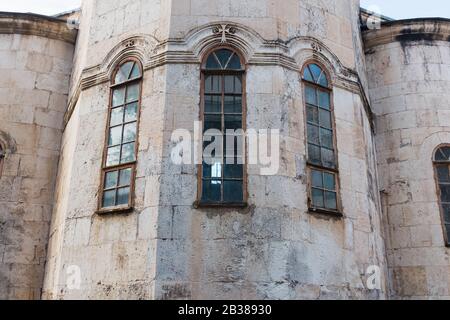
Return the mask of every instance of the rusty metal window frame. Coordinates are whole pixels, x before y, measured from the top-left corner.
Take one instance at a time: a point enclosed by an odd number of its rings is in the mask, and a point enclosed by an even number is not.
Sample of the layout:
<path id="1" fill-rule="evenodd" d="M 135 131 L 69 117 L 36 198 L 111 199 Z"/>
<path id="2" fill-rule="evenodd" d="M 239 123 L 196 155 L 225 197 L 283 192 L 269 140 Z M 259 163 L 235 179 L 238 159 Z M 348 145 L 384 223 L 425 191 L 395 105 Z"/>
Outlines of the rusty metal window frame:
<path id="1" fill-rule="evenodd" d="M 133 58 L 129 58 L 120 62 L 113 73 L 110 88 L 110 93 L 107 122 L 105 132 L 104 150 L 103 154 L 101 180 L 98 203 L 98 209 L 97 213 L 102 214 L 120 212 L 124 212 L 133 210 L 137 158 L 138 152 L 138 142 L 140 117 L 142 97 L 143 69 L 141 62 L 137 59 Z M 112 130 L 120 128 L 120 143 L 112 143 L 111 138 Z M 120 149 L 117 160 L 113 162 L 109 162 L 111 154 L 107 152 L 113 148 Z M 125 146 L 134 144 L 134 148 L 127 151 L 132 151 L 132 158 L 124 159 L 123 157 Z M 134 128 L 134 138 L 125 141 L 127 127 Z M 135 99 L 128 100 L 129 88 L 137 88 L 138 91 Z M 114 103 L 114 97 L 116 92 L 123 92 L 123 100 L 119 103 Z M 112 195 L 114 192 L 113 203 L 106 204 L 106 194 Z M 127 111 L 135 108 L 134 118 L 127 119 Z M 127 201 L 119 202 L 119 199 L 125 199 L 124 193 L 128 189 Z M 127 75 L 123 73 L 126 66 L 128 67 L 131 63 L 131 67 Z M 115 110 L 114 118 L 119 115 L 118 119 L 122 121 L 113 122 L 113 114 Z M 112 178 L 116 175 L 115 182 L 111 184 Z M 126 183 L 121 179 L 126 176 Z M 132 134 L 133 130 L 128 130 Z"/>
<path id="2" fill-rule="evenodd" d="M 446 246 L 450 248 L 450 203 L 449 199 L 444 199 L 444 189 L 450 192 L 450 145 L 446 144 L 447 145 L 441 145 L 434 151 L 433 156 L 434 177 L 435 179 L 437 190 L 437 197 L 439 202 L 440 214 L 442 224 L 444 241 Z M 447 177 L 443 176 L 444 172 L 440 171 L 441 167 L 446 171 L 446 176 Z"/>
<path id="3" fill-rule="evenodd" d="M 305 140 L 307 148 L 308 199 L 309 212 L 338 216 L 342 216 L 342 208 L 340 194 L 340 188 L 338 159 L 335 118 L 334 113 L 333 92 L 329 73 L 323 65 L 314 59 L 306 62 L 301 71 L 304 103 L 305 109 L 304 113 L 305 121 Z M 323 148 L 333 152 L 334 161 L 332 165 L 324 163 L 322 155 Z M 320 112 L 329 112 L 329 119 L 330 125 L 327 127 L 322 126 L 320 118 Z M 326 131 L 331 132 L 331 144 L 326 145 L 322 143 L 321 131 Z M 317 128 L 319 133 L 318 137 L 319 143 L 312 141 L 309 132 L 309 127 Z M 319 148 L 320 161 L 315 161 L 311 158 L 310 149 L 313 148 Z M 309 121 L 308 118 L 310 109 L 317 109 L 317 122 Z M 328 99 L 328 109 L 319 102 L 319 95 L 327 95 Z M 328 187 L 325 177 L 332 175 L 334 178 L 334 190 Z M 314 90 L 315 104 L 307 100 L 307 90 Z M 322 201 L 322 205 L 314 201 L 314 193 L 321 195 Z M 317 184 L 317 179 L 313 179 L 315 174 L 319 172 L 322 176 L 321 185 Z M 327 205 L 327 196 L 332 194 L 335 199 L 332 205 Z"/>

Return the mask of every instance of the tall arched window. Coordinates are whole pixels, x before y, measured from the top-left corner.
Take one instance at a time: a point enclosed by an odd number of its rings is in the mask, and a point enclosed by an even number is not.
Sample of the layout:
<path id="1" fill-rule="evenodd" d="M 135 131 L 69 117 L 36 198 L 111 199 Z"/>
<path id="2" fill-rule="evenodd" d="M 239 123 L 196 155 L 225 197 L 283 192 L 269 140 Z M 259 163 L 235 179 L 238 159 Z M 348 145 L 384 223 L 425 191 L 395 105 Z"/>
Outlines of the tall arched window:
<path id="1" fill-rule="evenodd" d="M 201 169 L 201 179 L 199 185 L 200 205 L 243 205 L 246 199 L 245 180 L 245 158 L 243 149 L 243 135 L 239 135 L 238 130 L 245 130 L 245 98 L 244 93 L 245 73 L 242 60 L 238 53 L 228 48 L 220 48 L 208 54 L 202 66 L 202 103 L 203 131 L 206 142 L 204 144 L 205 151 L 215 140 L 212 136 L 215 131 L 221 133 L 223 138 L 222 143 L 216 153 L 204 157 Z M 226 143 L 232 140 L 236 143 Z"/>
<path id="2" fill-rule="evenodd" d="M 441 214 L 444 230 L 444 236 L 446 245 L 450 247 L 450 146 L 445 146 L 438 148 L 434 155 L 434 164 L 439 192 L 441 210 Z"/>
<path id="3" fill-rule="evenodd" d="M 327 74 L 317 63 L 310 63 L 305 66 L 302 73 L 306 114 L 307 156 L 308 170 L 310 178 L 309 183 L 309 206 L 311 211 L 327 213 L 340 213 L 338 191 L 338 174 L 337 157 L 335 145 L 335 134 L 330 82 Z"/>
<path id="4" fill-rule="evenodd" d="M 0 145 L 0 179 L 2 175 L 3 164 L 5 156 L 5 152 L 1 144 Z"/>
<path id="5" fill-rule="evenodd" d="M 134 179 L 137 156 L 137 137 L 141 97 L 142 69 L 140 62 L 133 59 L 129 59 L 121 63 L 114 72 L 111 87 L 111 94 L 107 127 L 102 177 L 102 190 L 99 203 L 100 211 L 123 210 L 132 208 L 132 196 L 134 189 Z"/>

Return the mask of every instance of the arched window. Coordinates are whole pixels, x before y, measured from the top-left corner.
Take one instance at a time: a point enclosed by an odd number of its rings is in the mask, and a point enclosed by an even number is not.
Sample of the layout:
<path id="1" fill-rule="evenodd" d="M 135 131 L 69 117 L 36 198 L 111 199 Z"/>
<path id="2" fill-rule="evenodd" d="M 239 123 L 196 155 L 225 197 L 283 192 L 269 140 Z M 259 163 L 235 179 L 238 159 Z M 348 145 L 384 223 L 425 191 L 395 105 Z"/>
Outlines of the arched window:
<path id="1" fill-rule="evenodd" d="M 99 203 L 100 211 L 122 210 L 132 208 L 132 197 L 134 186 L 134 179 L 137 156 L 137 137 L 141 97 L 142 69 L 140 62 L 133 59 L 129 59 L 120 64 L 113 74 L 113 78 L 111 86 L 111 94 L 104 155 L 102 178 L 102 191 Z"/>
<path id="2" fill-rule="evenodd" d="M 331 98 L 331 90 L 327 73 L 317 63 L 310 63 L 305 66 L 302 73 L 306 114 L 307 156 L 308 169 L 310 177 L 309 204 L 310 210 L 315 212 L 334 213 L 340 213 L 338 191 L 338 174 L 337 157 L 335 145 L 335 136 L 333 110 Z"/>
<path id="3" fill-rule="evenodd" d="M 5 152 L 1 144 L 0 145 L 0 179 L 2 175 L 3 164 L 5 156 Z"/>
<path id="4" fill-rule="evenodd" d="M 438 148 L 434 155 L 434 164 L 439 192 L 441 211 L 441 215 L 443 223 L 444 231 L 444 235 L 445 241 L 447 246 L 450 246 L 450 146 L 445 146 Z"/>
<path id="5" fill-rule="evenodd" d="M 218 139 L 224 142 L 212 153 L 204 156 L 201 168 L 201 177 L 199 185 L 200 205 L 243 205 L 246 199 L 245 180 L 245 158 L 243 149 L 243 135 L 241 131 L 245 130 L 244 115 L 245 106 L 244 85 L 245 81 L 243 64 L 240 55 L 234 51 L 226 48 L 221 48 L 214 51 L 207 56 L 202 66 L 202 109 L 204 141 L 205 152 Z M 222 137 L 217 137 L 217 133 L 221 133 Z"/>

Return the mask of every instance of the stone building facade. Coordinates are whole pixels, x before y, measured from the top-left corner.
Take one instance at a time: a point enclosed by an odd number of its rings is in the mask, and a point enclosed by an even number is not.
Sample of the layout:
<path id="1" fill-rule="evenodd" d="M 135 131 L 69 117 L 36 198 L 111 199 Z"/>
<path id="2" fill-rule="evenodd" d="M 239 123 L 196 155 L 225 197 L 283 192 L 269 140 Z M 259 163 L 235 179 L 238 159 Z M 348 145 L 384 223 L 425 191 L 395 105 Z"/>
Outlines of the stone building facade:
<path id="1" fill-rule="evenodd" d="M 363 299 L 450 298 L 449 217 L 446 211 L 445 157 L 433 157 L 440 152 L 445 155 L 450 141 L 449 102 L 450 74 L 450 22 L 439 18 L 383 22 L 380 29 L 369 30 L 362 26 L 359 0 L 324 1 L 298 0 L 218 1 L 188 0 L 84 0 L 80 10 L 54 18 L 25 14 L 0 13 L 0 88 L 0 238 L 0 299 Z M 279 167 L 273 174 L 261 174 L 263 165 L 249 164 L 241 167 L 240 178 L 210 182 L 203 165 L 174 162 L 173 151 L 179 141 L 173 133 L 181 129 L 195 137 L 199 120 L 207 124 L 210 97 L 220 99 L 222 126 L 226 126 L 225 98 L 232 97 L 242 129 L 267 129 L 279 131 Z M 221 184 L 222 201 L 204 203 L 204 196 Z M 217 93 L 207 79 L 216 77 L 224 82 Z M 235 80 L 231 94 L 227 90 L 229 77 Z M 333 162 L 324 160 L 326 152 L 332 153 Z M 319 163 L 314 156 L 314 148 L 319 148 Z M 317 144 L 313 132 L 320 129 Z M 121 128 L 118 138 L 113 134 L 114 129 Z M 311 92 L 319 97 L 312 103 Z"/>

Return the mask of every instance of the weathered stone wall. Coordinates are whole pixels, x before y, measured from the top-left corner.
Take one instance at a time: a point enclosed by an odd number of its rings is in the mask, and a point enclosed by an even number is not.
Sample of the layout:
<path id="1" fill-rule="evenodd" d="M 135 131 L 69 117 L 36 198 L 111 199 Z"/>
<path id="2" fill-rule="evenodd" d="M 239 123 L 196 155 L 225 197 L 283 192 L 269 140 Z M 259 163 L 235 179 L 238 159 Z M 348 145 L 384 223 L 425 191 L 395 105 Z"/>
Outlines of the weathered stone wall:
<path id="1" fill-rule="evenodd" d="M 50 219 L 52 211 L 54 190 L 59 156 L 64 114 L 67 103 L 67 97 L 76 32 L 68 30 L 64 22 L 31 15 L 0 13 L 0 143 L 7 151 L 2 175 L 0 179 L 0 299 L 39 299 L 42 288 Z"/>
<path id="2" fill-rule="evenodd" d="M 385 298 L 384 280 L 381 290 L 366 290 L 367 266 L 376 265 L 383 271 L 385 263 L 372 132 L 367 109 L 355 69 L 363 55 L 359 38 L 351 35 L 359 31 L 357 6 L 354 0 L 321 2 L 306 0 L 260 1 L 180 1 L 121 1 L 95 0 L 85 2 L 83 7 L 92 11 L 82 13 L 78 49 L 81 54 L 76 61 L 58 178 L 57 198 L 51 230 L 51 242 L 43 297 L 56 299 L 89 298 L 107 299 L 252 298 L 280 299 L 375 298 Z M 171 136 L 174 129 L 194 130 L 194 121 L 199 120 L 200 84 L 200 62 L 206 50 L 221 45 L 221 35 L 212 32 L 219 23 L 234 26 L 236 33 L 227 37 L 227 44 L 241 50 L 247 61 L 247 127 L 257 129 L 281 129 L 281 169 L 275 176 L 261 176 L 256 168 L 250 168 L 248 180 L 249 207 L 245 209 L 194 209 L 193 204 L 197 197 L 197 167 L 193 165 L 175 166 L 171 160 Z M 135 209 L 131 214 L 96 215 L 109 95 L 109 80 L 113 69 L 121 59 L 130 56 L 137 58 L 145 65 L 135 200 Z M 344 218 L 333 218 L 308 214 L 306 184 L 304 107 L 299 70 L 311 58 L 317 59 L 329 69 L 332 77 Z M 74 266 L 80 271 L 81 285 L 78 290 L 69 286 Z"/>
<path id="3" fill-rule="evenodd" d="M 68 122 L 63 138 L 61 163 L 58 174 L 57 203 L 54 211 L 43 299 L 152 299 L 155 268 L 157 212 L 154 208 L 153 201 L 158 201 L 158 173 L 161 169 L 163 117 L 165 82 L 165 67 L 153 68 L 144 72 L 139 138 L 139 147 L 135 194 L 135 209 L 132 213 L 101 216 L 96 214 L 101 176 L 101 171 L 110 93 L 109 80 L 114 67 L 124 58 L 132 56 L 144 62 L 144 58 L 153 48 L 154 36 L 163 35 L 168 1 L 124 1 L 97 0 L 83 2 L 80 27 L 80 33 L 71 88 L 71 101 L 66 118 Z M 73 270 L 80 271 L 81 281 L 79 289 L 68 286 Z M 91 75 L 94 80 L 86 82 Z"/>
<path id="4" fill-rule="evenodd" d="M 387 243 L 391 284 L 391 295 L 395 298 L 450 298 L 450 272 L 449 249 L 445 247 L 442 224 L 432 163 L 433 151 L 441 144 L 450 143 L 450 41 L 450 24 L 448 20 L 417 20 L 386 23 L 381 30 L 365 32 L 365 37 L 370 91 L 370 95 L 376 117 L 376 138 L 380 184 L 384 194 L 384 209 L 386 216 L 388 239 Z"/>
<path id="5" fill-rule="evenodd" d="M 192 209 L 197 196 L 197 169 L 193 166 L 175 166 L 170 161 L 170 145 L 165 145 L 158 211 L 158 238 L 155 295 L 156 299 L 195 298 L 249 299 L 253 298 L 272 299 L 383 298 L 385 290 L 371 291 L 365 289 L 366 269 L 370 264 L 384 268 L 384 248 L 381 232 L 373 140 L 369 122 L 360 95 L 338 85 L 341 74 L 337 67 L 339 58 L 343 65 L 353 68 L 356 64 L 355 55 L 363 56 L 362 52 L 356 52 L 362 43 L 355 43 L 351 32 L 358 32 L 357 13 L 350 1 L 335 1 L 324 4 L 313 1 L 283 1 L 282 5 L 272 1 L 174 1 L 170 35 L 181 39 L 190 38 L 186 32 L 204 24 L 225 21 L 235 23 L 267 40 L 286 42 L 290 56 L 295 58 L 295 67 L 291 68 L 275 63 L 263 63 L 256 60 L 256 51 L 259 57 L 268 55 L 256 40 L 241 41 L 233 38 L 229 42 L 248 49 L 247 90 L 247 127 L 257 129 L 281 129 L 281 169 L 275 176 L 261 176 L 257 168 L 250 168 L 248 179 L 249 207 L 241 210 L 229 209 Z M 333 93 L 336 117 L 337 137 L 344 218 L 336 219 L 308 213 L 305 165 L 304 109 L 299 70 L 307 60 L 313 58 L 322 59 L 324 52 L 329 52 L 330 66 L 336 85 Z M 193 131 L 193 122 L 199 119 L 198 111 L 200 86 L 198 65 L 169 65 L 167 72 L 167 94 L 165 110 L 165 141 L 169 140 L 173 129 L 184 128 Z M 321 41 L 317 51 L 310 50 L 314 43 L 311 38 Z M 221 40 L 217 38 L 212 40 L 218 46 Z M 239 29 L 236 37 L 243 36 Z"/>

